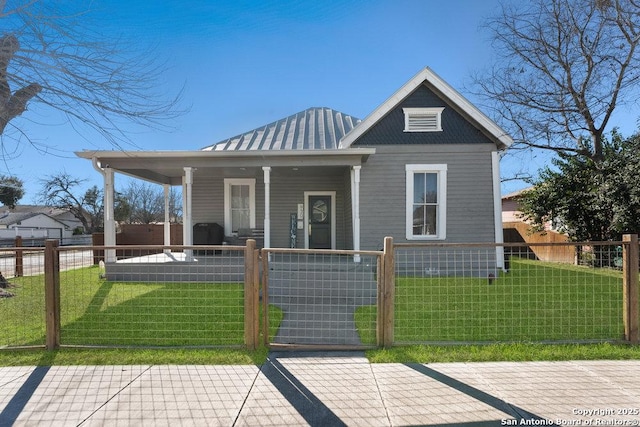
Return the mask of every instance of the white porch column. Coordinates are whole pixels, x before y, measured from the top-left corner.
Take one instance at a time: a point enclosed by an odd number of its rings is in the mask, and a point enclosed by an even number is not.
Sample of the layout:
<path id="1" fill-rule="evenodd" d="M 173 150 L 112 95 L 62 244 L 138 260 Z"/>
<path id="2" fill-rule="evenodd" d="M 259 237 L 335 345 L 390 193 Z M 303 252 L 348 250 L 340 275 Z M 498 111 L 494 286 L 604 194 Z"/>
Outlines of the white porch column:
<path id="1" fill-rule="evenodd" d="M 264 247 L 269 249 L 270 245 L 270 177 L 271 167 L 263 167 L 265 192 L 265 202 L 264 225 Z"/>
<path id="2" fill-rule="evenodd" d="M 170 205 L 169 201 L 170 193 L 170 187 L 167 183 L 163 185 L 164 191 L 164 245 L 167 246 L 171 245 L 170 224 Z M 170 249 L 165 249 L 164 252 L 166 253 L 170 253 Z"/>
<path id="3" fill-rule="evenodd" d="M 360 250 L 360 177 L 361 165 L 356 165 L 352 167 L 352 186 L 351 190 L 352 196 L 352 205 L 353 227 L 353 250 Z M 358 254 L 354 258 L 355 263 L 361 261 Z"/>
<path id="4" fill-rule="evenodd" d="M 501 192 L 500 177 L 500 167 L 499 169 L 500 154 L 497 150 L 492 153 L 492 170 L 493 186 L 495 233 L 495 242 L 501 245 L 504 241 L 503 235 L 502 212 Z M 497 268 L 504 269 L 505 266 L 504 261 L 504 246 L 496 246 Z"/>
<path id="5" fill-rule="evenodd" d="M 113 169 L 109 167 L 105 167 L 104 170 L 104 237 L 104 246 L 116 246 L 116 231 L 114 213 L 114 173 Z M 116 262 L 116 253 L 115 249 L 110 249 L 105 251 L 105 262 Z"/>
<path id="6" fill-rule="evenodd" d="M 192 194 L 193 172 L 193 168 L 189 167 L 184 167 L 183 186 L 183 245 L 188 246 L 193 245 L 192 214 Z M 191 260 L 193 251 L 190 249 L 185 251 L 186 259 Z"/>

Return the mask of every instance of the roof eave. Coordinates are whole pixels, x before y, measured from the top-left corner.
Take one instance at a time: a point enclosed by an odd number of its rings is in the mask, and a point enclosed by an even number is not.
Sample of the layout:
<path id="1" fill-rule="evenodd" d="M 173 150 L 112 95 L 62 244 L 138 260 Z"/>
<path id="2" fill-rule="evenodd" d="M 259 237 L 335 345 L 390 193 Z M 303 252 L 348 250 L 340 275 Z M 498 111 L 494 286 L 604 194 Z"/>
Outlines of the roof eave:
<path id="1" fill-rule="evenodd" d="M 98 150 L 88 150 L 80 151 L 73 153 L 78 157 L 91 160 L 91 159 L 112 158 L 116 159 L 127 158 L 137 158 L 158 159 L 177 158 L 181 159 L 190 158 L 248 158 L 257 157 L 261 158 L 268 157 L 302 157 L 325 156 L 351 156 L 355 155 L 368 156 L 376 153 L 375 148 L 348 148 L 350 149 L 308 150 L 262 150 L 240 151 L 202 151 L 198 150 L 192 151 L 120 151 Z"/>

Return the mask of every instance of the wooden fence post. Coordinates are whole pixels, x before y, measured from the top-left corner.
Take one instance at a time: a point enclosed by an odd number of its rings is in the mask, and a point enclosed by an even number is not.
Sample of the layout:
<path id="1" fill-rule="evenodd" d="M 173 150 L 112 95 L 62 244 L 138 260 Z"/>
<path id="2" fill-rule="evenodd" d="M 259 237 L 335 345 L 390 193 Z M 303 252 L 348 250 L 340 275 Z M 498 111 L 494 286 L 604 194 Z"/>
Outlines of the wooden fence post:
<path id="1" fill-rule="evenodd" d="M 23 240 L 21 236 L 16 236 L 15 241 L 15 247 L 17 248 L 15 254 L 15 268 L 14 277 L 21 277 L 24 275 L 23 266 L 23 250 L 19 248 L 23 247 Z"/>
<path id="2" fill-rule="evenodd" d="M 393 346 L 394 340 L 394 311 L 395 289 L 395 269 L 394 246 L 392 237 L 385 237 L 384 242 L 384 260 L 383 265 L 384 269 L 383 278 L 383 310 L 384 314 L 382 319 L 383 325 L 383 345 L 385 348 Z"/>
<path id="3" fill-rule="evenodd" d="M 625 340 L 636 345 L 639 341 L 639 324 L 640 320 L 639 309 L 639 293 L 638 289 L 639 283 L 639 248 L 638 235 L 634 234 L 627 234 L 623 236 L 623 311 Z"/>
<path id="4" fill-rule="evenodd" d="M 256 243 L 255 239 L 247 239 L 244 254 L 245 273 L 244 278 L 244 326 L 245 344 L 248 350 L 254 350 L 258 347 L 255 338 L 255 332 L 257 316 L 257 302 L 254 297 L 255 279 L 255 270 L 256 268 L 254 254 Z"/>
<path id="5" fill-rule="evenodd" d="M 60 284 L 59 263 L 58 240 L 46 240 L 45 245 L 44 259 L 45 281 L 45 299 L 46 321 L 46 346 L 47 350 L 53 350 L 59 347 L 60 343 Z"/>

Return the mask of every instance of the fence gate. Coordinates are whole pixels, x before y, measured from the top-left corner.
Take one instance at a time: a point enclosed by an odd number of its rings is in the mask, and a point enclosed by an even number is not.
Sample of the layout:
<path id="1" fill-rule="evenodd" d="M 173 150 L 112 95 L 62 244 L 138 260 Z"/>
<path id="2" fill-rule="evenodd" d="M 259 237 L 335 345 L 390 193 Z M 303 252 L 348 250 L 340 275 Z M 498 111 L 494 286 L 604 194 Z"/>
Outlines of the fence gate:
<path id="1" fill-rule="evenodd" d="M 268 346 L 326 349 L 356 349 L 375 346 L 376 340 L 376 326 L 379 270 L 382 257 L 381 252 L 286 249 L 262 249 L 263 264 L 262 293 L 264 321 L 263 328 L 265 342 Z M 265 329 L 265 325 L 270 325 L 270 330 Z"/>

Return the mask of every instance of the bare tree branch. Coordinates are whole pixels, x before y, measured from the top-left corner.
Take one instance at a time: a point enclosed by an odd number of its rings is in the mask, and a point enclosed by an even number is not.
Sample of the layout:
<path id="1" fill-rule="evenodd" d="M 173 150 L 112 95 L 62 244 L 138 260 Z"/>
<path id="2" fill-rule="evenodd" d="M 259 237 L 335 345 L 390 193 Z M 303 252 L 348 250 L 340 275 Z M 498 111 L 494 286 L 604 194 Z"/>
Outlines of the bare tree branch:
<path id="1" fill-rule="evenodd" d="M 637 48 L 640 41 L 640 7 L 636 0 L 534 0 L 502 6 L 500 13 L 487 22 L 498 58 L 492 69 L 475 77 L 476 92 L 493 106 L 503 126 L 521 137 L 521 142 L 531 147 L 581 155 L 600 161 L 603 154 L 603 135 L 616 108 L 626 103 L 635 101 L 640 93 L 640 59 Z"/>
<path id="2" fill-rule="evenodd" d="M 126 130 L 128 124 L 167 130 L 172 129 L 172 120 L 185 112 L 179 107 L 181 92 L 169 97 L 160 86 L 166 66 L 158 62 L 148 50 L 137 51 L 137 46 L 125 40 L 107 39 L 91 26 L 89 10 L 80 9 L 77 2 L 53 2 L 41 0 L 19 1 L 0 2 L 0 21 L 3 25 L 0 31 L 0 136 L 20 142 L 26 134 L 17 122 L 12 129 L 17 136 L 8 136 L 8 124 L 23 114 L 30 103 L 37 102 L 60 112 L 80 134 L 86 135 L 88 130 L 95 132 L 117 148 L 132 143 Z"/>

